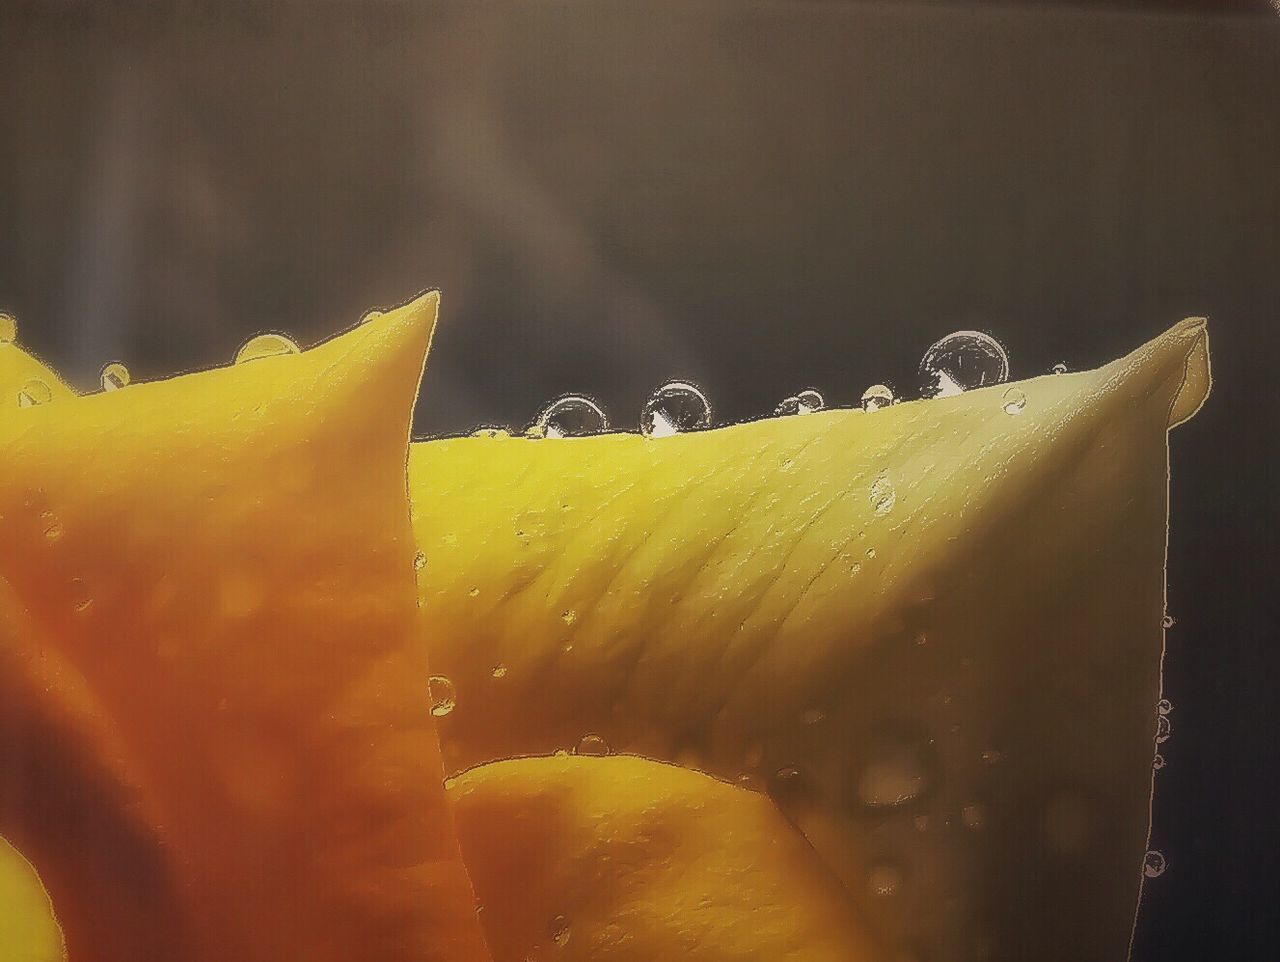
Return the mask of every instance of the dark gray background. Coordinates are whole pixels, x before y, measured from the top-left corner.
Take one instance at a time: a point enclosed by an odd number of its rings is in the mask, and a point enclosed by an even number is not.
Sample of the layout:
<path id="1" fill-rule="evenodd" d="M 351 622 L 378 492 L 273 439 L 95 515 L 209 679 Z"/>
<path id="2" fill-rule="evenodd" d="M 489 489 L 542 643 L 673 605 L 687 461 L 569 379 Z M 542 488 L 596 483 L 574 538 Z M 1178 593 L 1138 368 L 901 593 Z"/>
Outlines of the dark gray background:
<path id="1" fill-rule="evenodd" d="M 307 344 L 428 286 L 444 290 L 443 314 L 417 419 L 420 432 L 455 432 L 485 421 L 522 425 L 554 394 L 577 389 L 597 395 L 619 427 L 634 427 L 646 393 L 672 375 L 698 379 L 724 421 L 756 416 L 810 383 L 838 403 L 853 403 L 869 383 L 886 380 L 910 394 L 922 349 L 954 328 L 986 328 L 1009 347 L 1014 377 L 1107 361 L 1190 313 L 1210 315 L 1217 383 L 1208 408 L 1174 436 L 1168 685 L 1176 708 L 1156 805 L 1155 841 L 1171 866 L 1151 887 L 1138 938 L 1139 960 L 1275 959 L 1277 794 L 1274 680 L 1280 672 L 1273 594 L 1280 283 L 1280 19 L 1266 2 L 1101 5 L 813 2 L 809 0 L 806 1 L 159 4 L 8 3 L 0 13 L 0 308 L 19 315 L 23 341 L 86 386 L 106 360 L 123 359 L 140 379 L 228 359 L 248 334 L 280 328 Z"/>

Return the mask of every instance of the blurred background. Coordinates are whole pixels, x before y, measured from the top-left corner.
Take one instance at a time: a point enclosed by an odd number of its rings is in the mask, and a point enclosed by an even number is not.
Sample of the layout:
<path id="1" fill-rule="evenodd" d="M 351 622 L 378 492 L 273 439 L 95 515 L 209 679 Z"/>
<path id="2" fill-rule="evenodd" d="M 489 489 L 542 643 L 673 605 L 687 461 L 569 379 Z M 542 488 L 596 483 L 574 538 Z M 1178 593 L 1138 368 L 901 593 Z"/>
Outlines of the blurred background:
<path id="1" fill-rule="evenodd" d="M 1216 383 L 1207 409 L 1174 435 L 1167 689 L 1175 707 L 1156 799 L 1153 844 L 1167 855 L 1170 869 L 1147 887 L 1136 960 L 1276 959 L 1280 922 L 1272 888 L 1277 876 L 1276 619 L 1261 598 L 1275 588 L 1277 307 L 1280 303 L 1280 17 L 1268 0 L 1075 4 L 786 0 L 170 3 L 6 2 L 0 10 L 0 309 L 18 315 L 21 341 L 86 388 L 108 360 L 124 360 L 137 380 L 227 361 L 251 333 L 281 329 L 306 345 L 430 286 L 443 289 L 443 312 L 416 421 L 420 433 L 462 432 L 484 422 L 523 427 L 552 396 L 578 390 L 598 397 L 616 427 L 634 430 L 645 396 L 671 376 L 700 382 L 722 421 L 761 416 L 802 387 L 817 386 L 832 404 L 853 404 L 874 381 L 914 394 L 924 348 L 956 328 L 986 329 L 1007 345 L 1014 378 L 1109 361 L 1188 314 L 1210 316 Z"/>

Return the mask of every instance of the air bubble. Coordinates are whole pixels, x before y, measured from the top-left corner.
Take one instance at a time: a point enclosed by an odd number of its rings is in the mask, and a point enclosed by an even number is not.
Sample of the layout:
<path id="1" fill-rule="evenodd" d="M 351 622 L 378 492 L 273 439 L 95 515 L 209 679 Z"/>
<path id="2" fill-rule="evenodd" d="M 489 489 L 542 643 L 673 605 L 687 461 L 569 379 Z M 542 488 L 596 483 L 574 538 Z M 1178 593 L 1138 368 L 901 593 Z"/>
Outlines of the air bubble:
<path id="1" fill-rule="evenodd" d="M 418 551 L 415 555 L 413 561 L 413 567 L 415 571 L 421 571 L 427 566 L 427 558 L 424 552 Z"/>
<path id="2" fill-rule="evenodd" d="M 71 584 L 73 609 L 77 613 L 85 613 L 93 605 L 93 600 L 87 585 L 82 578 L 73 578 Z"/>
<path id="3" fill-rule="evenodd" d="M 1022 413 L 1027 403 L 1027 398 L 1024 392 L 1020 388 L 1012 387 L 1006 390 L 1002 398 L 1002 406 L 1005 413 L 1012 416 Z"/>
<path id="4" fill-rule="evenodd" d="M 1176 619 L 1166 614 L 1162 619 L 1162 627 L 1166 630 L 1173 627 L 1176 623 Z"/>
<path id="5" fill-rule="evenodd" d="M 641 416 L 641 433 L 647 438 L 659 438 L 709 427 L 711 423 L 711 405 L 704 393 L 692 383 L 681 381 L 670 381 L 658 388 L 644 405 Z"/>
<path id="6" fill-rule="evenodd" d="M 1143 869 L 1145 877 L 1150 878 L 1157 878 L 1164 874 L 1167 868 L 1167 861 L 1164 855 L 1158 851 L 1153 850 L 1147 852 L 1145 856 Z"/>
<path id="7" fill-rule="evenodd" d="M 902 884 L 902 876 L 900 871 L 897 867 L 887 863 L 881 863 L 872 867 L 868 875 L 868 886 L 872 894 L 878 897 L 888 897 L 897 894 Z"/>
<path id="8" fill-rule="evenodd" d="M 561 617 L 566 625 L 573 625 L 577 619 L 577 612 L 573 609 L 568 609 L 563 611 Z"/>
<path id="9" fill-rule="evenodd" d="M 1060 375 L 1068 373 L 1068 367 L 1065 363 L 1059 362 L 1053 366 L 1052 371 L 1053 375 Z"/>
<path id="10" fill-rule="evenodd" d="M 6 313 L 0 313 L 0 345 L 13 343 L 16 339 L 17 335 L 17 323 L 16 318 Z"/>
<path id="11" fill-rule="evenodd" d="M 929 767 L 917 747 L 901 737 L 884 738 L 872 747 L 858 777 L 856 788 L 858 800 L 866 807 L 876 809 L 898 807 L 919 798 L 930 786 Z"/>
<path id="12" fill-rule="evenodd" d="M 451 680 L 445 676 L 434 675 L 429 678 L 428 686 L 431 704 L 430 711 L 433 716 L 442 717 L 449 715 L 456 706 L 455 688 Z"/>
<path id="13" fill-rule="evenodd" d="M 921 360 L 920 371 L 925 380 L 924 396 L 937 397 L 953 396 L 967 390 L 1003 382 L 1008 379 L 1009 371 L 1007 354 L 999 342 L 987 334 L 976 331 L 957 331 L 941 339 L 930 346 Z"/>
<path id="14" fill-rule="evenodd" d="M 809 708 L 804 711 L 801 716 L 802 723 L 810 726 L 818 724 L 825 720 L 827 716 L 826 712 L 820 708 Z"/>
<path id="15" fill-rule="evenodd" d="M 975 804 L 970 804 L 963 807 L 961 813 L 961 822 L 968 830 L 975 831 L 982 829 L 985 823 L 985 811 L 982 806 Z"/>
<path id="16" fill-rule="evenodd" d="M 585 756 L 605 756 L 610 754 L 610 749 L 605 739 L 598 734 L 588 733 L 581 738 L 575 750 L 575 754 Z"/>
<path id="17" fill-rule="evenodd" d="M 1156 743 L 1159 744 L 1163 743 L 1169 739 L 1171 735 L 1171 723 L 1167 715 L 1159 714 L 1157 720 L 1157 726 Z"/>
<path id="18" fill-rule="evenodd" d="M 790 416 L 807 414 L 822 410 L 826 404 L 822 396 L 816 389 L 808 389 L 785 399 L 775 408 L 774 416 Z"/>
<path id="19" fill-rule="evenodd" d="M 549 928 L 549 934 L 552 941 L 556 946 L 563 947 L 568 943 L 571 933 L 571 925 L 568 919 L 564 916 L 556 916 L 552 921 Z"/>
<path id="20" fill-rule="evenodd" d="M 526 433 L 528 436 L 542 438 L 559 438 L 591 435 L 606 432 L 609 427 L 608 419 L 601 407 L 592 399 L 583 395 L 565 395 L 553 401 L 544 407 Z"/>
<path id="21" fill-rule="evenodd" d="M 1167 715 L 1174 709 L 1170 700 L 1166 698 L 1163 698 L 1158 701 L 1157 706 L 1158 713 L 1162 715 Z"/>
<path id="22" fill-rule="evenodd" d="M 284 334 L 276 333 L 263 333 L 255 336 L 246 341 L 235 354 L 234 363 L 239 364 L 268 357 L 299 353 L 299 347 L 293 340 Z"/>
<path id="23" fill-rule="evenodd" d="M 119 362 L 111 362 L 104 366 L 100 374 L 100 381 L 103 391 L 113 391 L 127 386 L 132 379 L 126 366 Z"/>
<path id="24" fill-rule="evenodd" d="M 1161 770 L 1165 766 L 1166 762 L 1162 755 L 1156 754 L 1153 759 L 1152 766 L 1154 770 Z"/>
<path id="25" fill-rule="evenodd" d="M 507 674 L 508 670 L 505 665 L 499 664 L 491 668 L 491 676 L 496 679 L 504 678 Z"/>
<path id="26" fill-rule="evenodd" d="M 893 508 L 896 502 L 896 490 L 887 475 L 880 474 L 871 485 L 869 499 L 877 516 L 887 515 Z"/>
<path id="27" fill-rule="evenodd" d="M 46 539 L 51 542 L 59 540 L 64 533 L 64 527 L 61 522 L 52 511 L 44 511 L 41 515 L 41 521 L 43 525 L 43 532 Z"/>
<path id="28" fill-rule="evenodd" d="M 861 402 L 864 412 L 872 413 L 890 405 L 894 402 L 894 393 L 887 385 L 877 384 L 868 388 L 861 397 Z"/>
<path id="29" fill-rule="evenodd" d="M 30 407 L 51 402 L 53 396 L 52 391 L 48 384 L 38 379 L 33 379 L 25 383 L 18 394 L 18 407 Z"/>

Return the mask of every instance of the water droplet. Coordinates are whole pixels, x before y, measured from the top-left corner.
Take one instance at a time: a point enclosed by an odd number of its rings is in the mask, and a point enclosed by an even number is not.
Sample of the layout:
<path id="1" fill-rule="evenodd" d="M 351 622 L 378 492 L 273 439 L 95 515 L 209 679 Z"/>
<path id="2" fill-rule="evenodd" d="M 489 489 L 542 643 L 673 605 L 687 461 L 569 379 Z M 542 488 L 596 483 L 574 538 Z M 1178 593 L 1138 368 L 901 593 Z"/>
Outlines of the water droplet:
<path id="1" fill-rule="evenodd" d="M 1011 387 L 1005 391 L 1002 397 L 1002 404 L 1004 412 L 1009 415 L 1014 416 L 1023 412 L 1027 402 L 1026 394 L 1020 389 L 1015 387 Z"/>
<path id="2" fill-rule="evenodd" d="M 595 401 L 583 395 L 565 395 L 549 403 L 540 413 L 526 432 L 529 436 L 543 438 L 559 438 L 589 435 L 606 432 L 609 427 L 607 416 Z"/>
<path id="3" fill-rule="evenodd" d="M 1168 740 L 1171 735 L 1171 723 L 1167 715 L 1159 714 L 1157 720 L 1157 726 L 1156 743 L 1159 744 Z"/>
<path id="4" fill-rule="evenodd" d="M 64 528 L 61 522 L 53 512 L 47 510 L 41 513 L 41 521 L 43 525 L 43 531 L 45 538 L 51 542 L 59 540 L 64 533 Z"/>
<path id="5" fill-rule="evenodd" d="M 571 932 L 571 925 L 568 919 L 564 916 L 556 916 L 552 921 L 549 928 L 549 934 L 551 939 L 555 945 L 562 947 L 566 945 L 570 938 Z"/>
<path id="6" fill-rule="evenodd" d="M 431 705 L 430 709 L 432 716 L 441 717 L 449 715 L 454 709 L 456 705 L 456 699 L 454 686 L 451 680 L 445 676 L 434 675 L 429 677 L 428 687 Z"/>
<path id="7" fill-rule="evenodd" d="M 1164 874 L 1167 868 L 1167 861 L 1164 855 L 1158 851 L 1153 850 L 1147 852 L 1144 859 L 1144 865 L 1143 869 L 1145 877 L 1150 878 L 1157 878 Z"/>
<path id="8" fill-rule="evenodd" d="M 877 515 L 882 516 L 890 512 L 896 503 L 896 490 L 887 475 L 881 473 L 871 485 L 869 498 L 874 510 Z"/>
<path id="9" fill-rule="evenodd" d="M 236 353 L 234 363 L 239 364 L 267 357 L 299 353 L 299 347 L 293 340 L 284 334 L 271 332 L 260 334 L 252 337 L 243 344 Z"/>
<path id="10" fill-rule="evenodd" d="M 825 711 L 820 708 L 808 708 L 802 714 L 801 719 L 803 724 L 808 725 L 815 725 L 820 723 L 825 720 L 827 716 Z"/>
<path id="11" fill-rule="evenodd" d="M 1068 367 L 1065 363 L 1059 362 L 1052 367 L 1052 374 L 1057 375 L 1066 374 L 1068 371 Z"/>
<path id="12" fill-rule="evenodd" d="M 413 561 L 413 567 L 415 571 L 422 571 L 426 566 L 427 562 L 427 558 L 424 552 L 418 551 L 415 555 Z"/>
<path id="13" fill-rule="evenodd" d="M 563 612 L 561 616 L 566 625 L 573 625 L 577 619 L 577 612 L 573 609 L 568 609 Z"/>
<path id="14" fill-rule="evenodd" d="M 876 556 L 876 549 L 873 547 L 867 549 L 865 554 L 868 559 L 874 559 Z"/>
<path id="15" fill-rule="evenodd" d="M 872 867 L 868 877 L 868 886 L 872 894 L 879 897 L 888 897 L 897 894 L 902 884 L 902 876 L 900 871 L 896 866 L 886 863 L 881 863 Z"/>
<path id="16" fill-rule="evenodd" d="M 985 810 L 981 805 L 975 804 L 970 804 L 963 807 L 961 813 L 961 819 L 962 823 L 967 829 L 976 831 L 981 829 L 985 823 Z"/>
<path id="17" fill-rule="evenodd" d="M 473 586 L 468 590 L 468 595 L 473 598 L 479 597 L 480 591 L 479 586 Z"/>
<path id="18" fill-rule="evenodd" d="M 25 383 L 18 394 L 18 407 L 29 407 L 50 402 L 53 396 L 52 391 L 47 383 L 38 379 L 33 379 Z"/>
<path id="19" fill-rule="evenodd" d="M 1162 755 L 1156 754 L 1153 759 L 1152 767 L 1156 770 L 1162 770 L 1166 763 Z"/>
<path id="20" fill-rule="evenodd" d="M 704 393 L 695 385 L 682 381 L 670 381 L 658 388 L 645 404 L 641 416 L 641 432 L 645 437 L 658 438 L 709 427 L 711 423 L 711 405 Z"/>
<path id="21" fill-rule="evenodd" d="M 943 397 L 958 394 L 964 391 L 1005 381 L 1009 374 L 1007 354 L 999 342 L 987 334 L 976 331 L 957 331 L 941 339 L 930 346 L 921 360 L 920 371 L 925 380 L 924 395 L 932 397 Z"/>
<path id="22" fill-rule="evenodd" d="M 887 385 L 877 384 L 868 388 L 861 397 L 861 402 L 864 412 L 872 413 L 890 405 L 894 402 L 894 393 Z"/>
<path id="23" fill-rule="evenodd" d="M 1162 715 L 1168 715 L 1173 709 L 1172 702 L 1168 699 L 1162 697 L 1157 704 L 1158 713 Z"/>
<path id="24" fill-rule="evenodd" d="M 787 416 L 809 414 L 823 409 L 825 405 L 822 395 L 816 389 L 806 389 L 798 394 L 785 399 L 775 408 L 774 416 Z"/>
<path id="25" fill-rule="evenodd" d="M 902 737 L 892 736 L 880 739 L 871 748 L 858 776 L 856 790 L 859 801 L 868 808 L 887 808 L 903 805 L 919 797 L 930 785 L 929 767 L 918 748 L 911 740 Z"/>
<path id="26" fill-rule="evenodd" d="M 496 679 L 504 678 L 507 674 L 507 669 L 505 665 L 499 664 L 491 668 L 491 676 Z"/>
<path id="27" fill-rule="evenodd" d="M 6 313 L 0 313 L 0 344 L 8 344 L 16 341 L 17 331 L 17 323 L 16 318 Z"/>
<path id="28" fill-rule="evenodd" d="M 786 806 L 802 799 L 807 790 L 807 786 L 800 770 L 793 766 L 784 766 L 774 773 L 770 794 L 780 805 Z"/>
<path id="29" fill-rule="evenodd" d="M 604 756 L 610 754 L 610 749 L 604 738 L 597 734 L 589 733 L 581 738 L 575 750 L 575 754 L 585 756 Z"/>
<path id="30" fill-rule="evenodd" d="M 130 383 L 131 377 L 127 368 L 122 362 L 111 362 L 104 366 L 100 374 L 100 381 L 103 391 L 113 391 L 125 387 Z"/>
<path id="31" fill-rule="evenodd" d="M 998 750 L 992 749 L 982 750 L 981 756 L 982 763 L 990 765 L 1000 763 L 1004 758 L 1004 754 Z"/>
<path id="32" fill-rule="evenodd" d="M 1167 615 L 1163 617 L 1161 624 L 1163 628 L 1167 630 L 1176 624 L 1176 619 L 1171 616 Z"/>

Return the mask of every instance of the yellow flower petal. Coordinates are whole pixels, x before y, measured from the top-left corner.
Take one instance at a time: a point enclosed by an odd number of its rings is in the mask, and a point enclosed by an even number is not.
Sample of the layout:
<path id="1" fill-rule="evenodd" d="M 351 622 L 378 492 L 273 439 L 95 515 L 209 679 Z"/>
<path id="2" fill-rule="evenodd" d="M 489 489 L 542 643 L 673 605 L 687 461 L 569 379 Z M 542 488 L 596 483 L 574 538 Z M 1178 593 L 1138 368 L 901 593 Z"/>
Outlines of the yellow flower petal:
<path id="1" fill-rule="evenodd" d="M 474 768 L 452 782 L 460 839 L 482 908 L 481 916 L 496 962 L 650 962 L 667 958 L 701 962 L 857 962 L 881 958 L 839 885 L 804 840 L 765 797 L 674 766 L 629 756 L 585 757 L 567 755 L 499 762 Z"/>
<path id="2" fill-rule="evenodd" d="M 427 656 L 413 596 L 413 554 L 403 471 L 410 415 L 437 306 L 430 294 L 305 353 L 268 357 L 195 375 L 10 411 L 0 421 L 0 760 L 0 830 L 38 867 L 62 921 L 71 958 L 131 962 L 142 960 L 479 960 L 487 957 L 443 790 L 436 732 L 426 696 Z"/>
<path id="3" fill-rule="evenodd" d="M 936 962 L 994 957 L 1115 961 L 1127 950 L 1146 848 L 1162 647 L 1168 428 L 1195 413 L 1209 387 L 1204 322 L 1192 319 L 1097 372 L 1049 376 L 876 411 L 831 411 L 656 439 L 627 435 L 551 440 L 464 438 L 413 445 L 410 462 L 415 528 L 430 576 L 422 580 L 434 669 L 452 680 L 456 704 L 441 726 L 447 768 L 571 746 L 589 732 L 615 748 L 678 761 L 766 787 L 803 829 L 895 951 L 918 952 Z"/>

